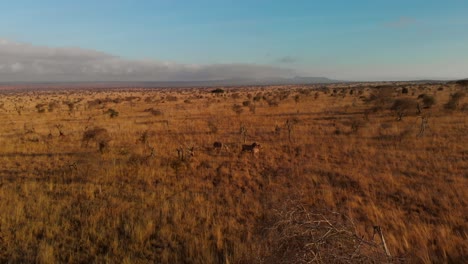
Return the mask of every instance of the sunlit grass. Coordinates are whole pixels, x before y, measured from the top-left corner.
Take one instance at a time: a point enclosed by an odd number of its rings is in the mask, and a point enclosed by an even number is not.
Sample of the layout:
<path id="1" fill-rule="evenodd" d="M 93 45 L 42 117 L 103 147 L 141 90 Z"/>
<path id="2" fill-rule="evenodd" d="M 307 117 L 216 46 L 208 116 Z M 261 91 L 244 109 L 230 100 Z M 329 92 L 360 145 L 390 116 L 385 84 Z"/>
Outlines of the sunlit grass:
<path id="1" fill-rule="evenodd" d="M 212 94 L 210 89 L 154 90 L 22 92 L 0 95 L 4 107 L 0 111 L 0 165 L 0 261 L 53 263 L 60 262 L 143 262 L 248 263 L 265 261 L 276 253 L 265 236 L 277 209 L 283 207 L 286 200 L 298 201 L 306 207 L 338 212 L 352 219 L 363 238 L 371 239 L 374 226 L 382 226 L 391 254 L 415 262 L 460 262 L 467 254 L 466 214 L 468 155 L 466 111 L 446 110 L 442 106 L 459 87 L 447 83 L 444 90 L 435 92 L 440 85 L 405 84 L 410 90 L 409 95 L 400 95 L 394 87 L 389 99 L 404 97 L 416 98 L 421 93 L 433 92 L 438 103 L 421 114 L 429 116 L 429 126 L 419 138 L 421 118 L 412 113 L 397 122 L 397 115 L 384 105 L 382 110 L 365 114 L 366 110 L 376 106 L 366 101 L 377 90 L 362 86 L 350 96 L 348 86 L 330 85 L 328 89 L 281 87 L 228 88 L 224 94 Z M 85 131 L 97 127 L 106 129 L 110 140 L 105 147 L 99 148 L 100 139 L 92 138 L 87 146 L 82 141 Z M 240 133 L 241 126 L 246 129 L 246 144 L 261 143 L 262 149 L 258 156 L 240 152 L 245 137 Z M 59 101 L 52 111 L 39 112 L 35 105 Z M 179 157 L 177 149 L 187 150 L 194 147 L 194 156 Z M 131 162 L 132 157 L 148 157 L 152 147 L 156 155 L 142 162 Z M 213 141 L 219 141 L 229 147 L 220 151 L 213 149 Z M 111 118 L 108 109 L 113 109 L 120 114 Z M 151 108 L 161 110 L 157 115 L 145 110 Z M 73 102 L 73 110 L 64 102 Z M 23 106 L 20 115 L 16 106 Z M 146 133 L 146 143 L 141 137 Z"/>

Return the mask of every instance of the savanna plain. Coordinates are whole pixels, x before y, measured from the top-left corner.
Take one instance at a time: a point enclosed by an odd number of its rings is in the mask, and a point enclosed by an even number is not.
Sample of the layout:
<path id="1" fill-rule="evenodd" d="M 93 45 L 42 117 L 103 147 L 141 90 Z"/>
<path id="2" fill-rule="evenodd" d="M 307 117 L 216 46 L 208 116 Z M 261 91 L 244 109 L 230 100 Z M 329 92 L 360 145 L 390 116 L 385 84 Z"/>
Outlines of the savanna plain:
<path id="1" fill-rule="evenodd" d="M 467 86 L 465 82 L 428 83 L 397 82 L 383 83 L 235 87 L 175 88 L 22 89 L 4 86 L 0 92 L 0 263 L 353 263 L 466 263 L 468 256 L 467 228 L 468 224 L 468 114 Z"/>

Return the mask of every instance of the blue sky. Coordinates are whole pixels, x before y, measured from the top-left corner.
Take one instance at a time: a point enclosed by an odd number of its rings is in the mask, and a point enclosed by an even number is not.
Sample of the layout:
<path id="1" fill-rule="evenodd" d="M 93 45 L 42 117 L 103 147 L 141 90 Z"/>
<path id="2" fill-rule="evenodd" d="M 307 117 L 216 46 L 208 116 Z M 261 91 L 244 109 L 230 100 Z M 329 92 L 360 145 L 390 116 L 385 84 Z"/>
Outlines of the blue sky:
<path id="1" fill-rule="evenodd" d="M 285 70 L 283 75 L 323 76 L 340 79 L 355 80 L 390 80 L 422 78 L 442 78 L 447 79 L 468 77 L 468 1 L 402 1 L 398 0 L 388 1 L 251 1 L 173 1 L 169 0 L 137 1 L 102 0 L 98 1 L 2 1 L 0 3 L 0 36 L 9 46 L 8 64 L 4 63 L 2 68 L 2 53 L 0 45 L 0 76 L 9 79 L 14 72 L 16 78 L 33 73 L 26 71 L 40 64 L 41 74 L 47 79 L 45 65 L 53 64 L 56 58 L 38 61 L 37 54 L 60 48 L 62 53 L 71 52 L 79 60 L 76 50 L 94 51 L 118 57 L 118 67 L 134 72 L 143 67 L 145 80 L 151 79 L 151 73 L 162 65 L 186 72 L 190 69 L 214 69 L 216 65 L 223 65 L 225 74 L 218 76 L 207 72 L 202 76 L 211 78 L 242 77 L 234 74 L 229 75 L 227 65 L 234 65 L 236 74 L 243 74 L 239 69 L 242 65 L 259 69 L 265 76 L 269 74 L 265 69 Z M 12 49 L 14 44 L 37 55 L 29 60 L 21 53 L 22 61 L 15 61 L 19 51 Z M 110 61 L 105 63 L 80 65 L 80 69 L 94 67 L 110 67 Z M 164 73 L 156 73 L 154 79 L 163 78 Z M 86 75 L 75 79 L 86 80 Z M 152 64 L 149 68 L 141 63 Z"/>

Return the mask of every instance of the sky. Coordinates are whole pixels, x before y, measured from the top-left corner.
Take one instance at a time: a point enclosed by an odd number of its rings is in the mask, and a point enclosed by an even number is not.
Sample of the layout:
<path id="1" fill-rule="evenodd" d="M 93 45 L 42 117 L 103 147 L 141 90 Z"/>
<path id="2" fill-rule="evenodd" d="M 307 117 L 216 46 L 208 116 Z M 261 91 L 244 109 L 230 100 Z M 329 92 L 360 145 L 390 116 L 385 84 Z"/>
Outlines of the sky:
<path id="1" fill-rule="evenodd" d="M 468 0 L 412 0 L 367 0 L 318 1 L 210 0 L 183 1 L 175 0 L 106 0 L 16 1 L 0 0 L 0 82 L 28 81 L 186 81 L 232 79 L 261 79 L 273 77 L 326 77 L 339 80 L 360 81 L 468 78 Z"/>

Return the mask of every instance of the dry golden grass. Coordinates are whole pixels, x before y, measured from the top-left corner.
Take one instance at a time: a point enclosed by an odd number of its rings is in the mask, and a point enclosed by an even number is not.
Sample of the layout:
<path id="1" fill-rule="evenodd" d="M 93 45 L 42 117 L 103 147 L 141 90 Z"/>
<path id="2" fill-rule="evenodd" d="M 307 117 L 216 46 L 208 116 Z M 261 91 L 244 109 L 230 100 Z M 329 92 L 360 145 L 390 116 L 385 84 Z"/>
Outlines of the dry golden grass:
<path id="1" fill-rule="evenodd" d="M 306 87 L 292 86 L 225 88 L 226 93 L 214 94 L 211 89 L 83 90 L 1 92 L 0 102 L 0 262 L 81 263 L 97 262 L 122 263 L 229 263 L 288 262 L 288 258 L 279 255 L 278 236 L 288 230 L 278 212 L 287 215 L 287 207 L 292 201 L 305 210 L 330 212 L 330 220 L 336 212 L 353 221 L 356 235 L 371 242 L 375 225 L 382 227 L 390 253 L 401 261 L 413 263 L 449 262 L 460 263 L 468 258 L 467 228 L 468 146 L 467 97 L 459 99 L 454 110 L 444 107 L 452 94 L 467 89 L 455 84 L 431 84 L 397 83 L 375 88 L 376 84 L 353 84 Z M 411 106 L 390 110 L 395 99 L 419 99 L 421 114 Z M 262 148 L 259 154 L 241 153 L 241 145 L 258 142 Z M 423 93 L 434 97 L 436 104 L 424 109 L 419 95 Z M 213 149 L 214 141 L 222 142 L 227 148 Z M 420 132 L 423 116 L 427 122 L 426 130 Z M 374 251 L 382 250 L 376 237 Z M 404 86 L 409 93 L 400 93 Z M 372 261 L 373 253 L 365 261 Z M 272 230 L 281 225 L 282 230 Z"/>

